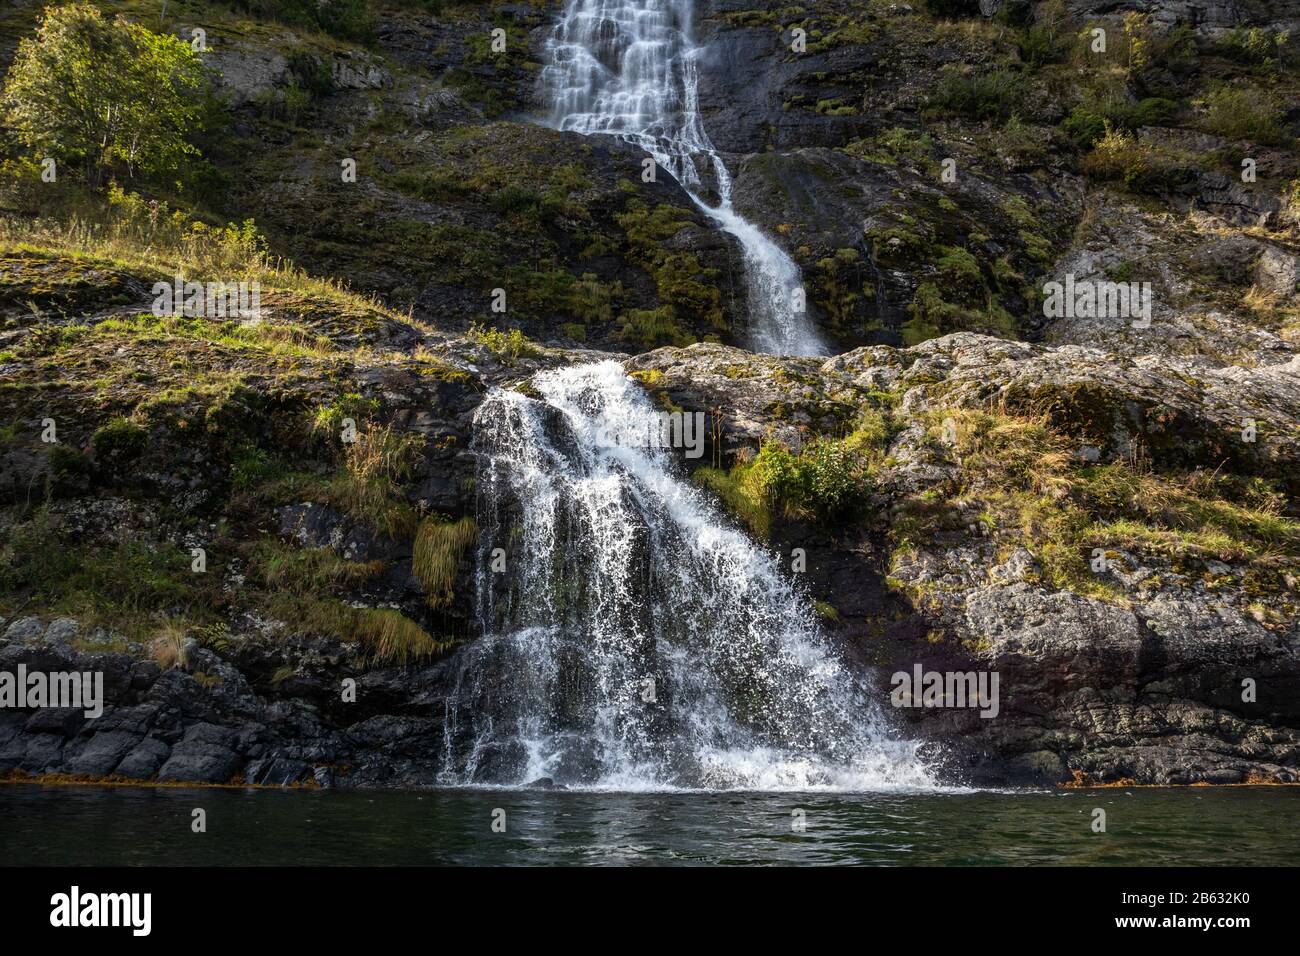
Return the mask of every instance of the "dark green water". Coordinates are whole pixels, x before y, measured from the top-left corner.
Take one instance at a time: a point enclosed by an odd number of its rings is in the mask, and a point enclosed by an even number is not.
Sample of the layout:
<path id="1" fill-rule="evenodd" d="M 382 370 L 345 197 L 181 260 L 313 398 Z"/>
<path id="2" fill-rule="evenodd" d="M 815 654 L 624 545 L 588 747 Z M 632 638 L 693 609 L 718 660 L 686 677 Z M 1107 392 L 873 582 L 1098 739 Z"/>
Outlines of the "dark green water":
<path id="1" fill-rule="evenodd" d="M 15 786 L 0 786 L 0 841 L 4 865 L 185 865 L 654 864 L 1089 865 L 1294 864 L 1300 854 L 1300 789 L 1270 788 L 806 795 L 758 793 L 648 794 L 515 791 L 319 792 Z M 1092 810 L 1106 809 L 1107 833 L 1091 832 Z M 206 810 L 207 833 L 191 832 L 193 809 Z M 492 832 L 493 812 L 504 809 L 506 832 Z M 806 830 L 792 831 L 795 810 L 804 811 Z"/>

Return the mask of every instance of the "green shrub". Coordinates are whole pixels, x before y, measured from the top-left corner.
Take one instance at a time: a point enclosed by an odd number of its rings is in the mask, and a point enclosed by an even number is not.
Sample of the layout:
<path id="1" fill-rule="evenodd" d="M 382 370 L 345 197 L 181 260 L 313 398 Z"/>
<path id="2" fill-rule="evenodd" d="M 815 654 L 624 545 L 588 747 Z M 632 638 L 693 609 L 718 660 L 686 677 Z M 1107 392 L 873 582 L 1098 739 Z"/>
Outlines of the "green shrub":
<path id="1" fill-rule="evenodd" d="M 1025 84 L 1021 74 L 1005 69 L 965 77 L 951 72 L 944 75 L 927 104 L 931 110 L 942 115 L 958 116 L 973 120 L 994 119 L 1006 119 L 1020 110 L 1025 94 Z"/>
<path id="2" fill-rule="evenodd" d="M 985 293 L 984 279 L 978 260 L 968 250 L 958 247 L 943 246 L 938 249 L 942 254 L 935 264 L 939 271 L 941 284 L 946 291 L 961 301 L 975 303 L 983 300 Z"/>
<path id="3" fill-rule="evenodd" d="M 1199 56 L 1195 29 L 1187 24 L 1179 24 L 1170 29 L 1165 35 L 1157 40 L 1152 55 L 1153 62 L 1158 66 L 1179 75 L 1183 75 L 1196 71 Z"/>
<path id="4" fill-rule="evenodd" d="M 569 308 L 573 314 L 586 322 L 608 322 L 613 318 L 614 302 L 623 296 L 623 287 L 619 281 L 607 282 L 592 273 L 584 273 L 578 281 L 573 284 L 570 294 Z M 581 340 L 581 335 L 572 336 Z"/>
<path id="5" fill-rule="evenodd" d="M 413 473 L 424 442 L 423 436 L 413 432 L 402 433 L 389 426 L 372 425 L 357 430 L 356 440 L 347 444 L 343 470 L 331 480 L 327 494 L 329 501 L 381 533 L 393 538 L 403 538 L 415 528 L 415 514 L 401 492 L 401 484 Z"/>
<path id="6" fill-rule="evenodd" d="M 264 450 L 256 447 L 246 447 L 231 464 L 231 483 L 237 489 L 254 489 L 282 476 L 284 469 L 283 464 L 275 459 Z"/>
<path id="7" fill-rule="evenodd" d="M 766 539 L 770 533 L 771 517 L 770 506 L 763 492 L 751 478 L 751 464 L 737 463 L 728 471 L 706 467 L 696 469 L 691 475 L 694 481 L 717 494 L 725 508 L 740 519 L 753 535 L 761 539 Z"/>
<path id="8" fill-rule="evenodd" d="M 90 469 L 90 463 L 85 454 L 78 449 L 66 444 L 60 443 L 49 446 L 48 457 L 51 470 L 56 476 L 68 476 L 88 473 Z"/>
<path id="9" fill-rule="evenodd" d="M 1244 140 L 1260 144 L 1277 145 L 1286 138 L 1282 112 L 1274 98 L 1267 93 L 1250 87 L 1223 85 L 1211 91 L 1199 103 L 1205 109 L 1204 126 L 1209 131 L 1228 140 Z"/>
<path id="10" fill-rule="evenodd" d="M 474 194 L 474 189 L 462 176 L 436 169 L 425 171 L 402 171 L 393 175 L 392 184 L 404 193 L 423 199 L 436 202 L 445 202 L 463 198 Z"/>
<path id="11" fill-rule="evenodd" d="M 1095 104 L 1078 104 L 1061 124 L 1061 129 L 1073 142 L 1081 150 L 1089 149 L 1106 134 L 1107 114 Z"/>
<path id="12" fill-rule="evenodd" d="M 247 548 L 249 577 L 262 586 L 295 595 L 311 596 L 341 588 L 355 587 L 370 581 L 383 572 L 385 563 L 377 560 L 366 562 L 350 561 L 340 557 L 329 547 L 300 549 L 271 538 L 264 538 Z"/>
<path id="13" fill-rule="evenodd" d="M 544 195 L 526 185 L 511 183 L 497 190 L 488 197 L 489 206 L 500 215 L 507 217 L 520 217 L 541 222 L 554 217 L 563 206 L 563 198 Z"/>
<path id="14" fill-rule="evenodd" d="M 751 474 L 757 486 L 770 501 L 783 505 L 787 513 L 825 520 L 843 515 L 861 502 L 865 491 L 865 467 L 861 456 L 843 442 L 820 437 L 809 442 L 797 455 L 774 441 L 765 443 L 753 461 Z"/>
<path id="15" fill-rule="evenodd" d="M 114 168 L 160 176 L 171 172 L 199 151 L 188 140 L 198 130 L 203 113 L 202 94 L 206 83 L 201 62 L 189 45 L 174 37 L 154 33 L 119 16 L 109 22 L 90 4 L 73 4 L 48 9 L 35 35 L 21 40 L 3 87 L 3 112 L 19 143 L 39 153 L 82 165 L 88 181 L 98 186 Z"/>
<path id="16" fill-rule="evenodd" d="M 1084 173 L 1095 179 L 1122 183 L 1125 188 L 1135 193 L 1158 195 L 1194 184 L 1198 174 L 1190 164 L 1182 162 L 1169 152 L 1139 141 L 1129 133 L 1109 128 L 1093 150 L 1081 163 Z"/>
<path id="17" fill-rule="evenodd" d="M 92 445 L 97 456 L 102 458 L 127 459 L 136 457 L 143 451 L 148 435 L 147 429 L 123 417 L 113 419 L 95 431 L 92 437 Z"/>
<path id="18" fill-rule="evenodd" d="M 288 67 L 293 79 L 298 87 L 313 97 L 320 97 L 328 95 L 333 92 L 334 86 L 329 68 L 321 58 L 305 51 L 299 50 L 290 54 L 288 58 Z"/>
<path id="19" fill-rule="evenodd" d="M 160 617 L 180 613 L 210 615 L 216 595 L 203 589 L 219 586 L 220 574 L 197 575 L 191 572 L 191 556 L 171 545 L 132 540 L 109 547 L 84 546 L 64 537 L 57 521 L 43 509 L 24 522 L 17 523 L 0 542 L 0 608 L 29 605 L 79 617 L 87 627 L 101 623 L 134 638 L 151 633 Z"/>
<path id="20" fill-rule="evenodd" d="M 354 425 L 358 426 L 372 419 L 379 411 L 379 403 L 376 399 L 366 398 L 358 393 L 347 393 L 340 396 L 328 405 L 318 407 L 313 415 L 310 426 L 313 434 L 326 435 L 338 440 L 345 419 L 351 419 Z"/>
<path id="21" fill-rule="evenodd" d="M 892 164 L 900 160 L 921 164 L 929 160 L 934 152 L 934 140 L 928 133 L 903 127 L 893 127 L 870 138 L 856 140 L 844 147 L 844 151 L 859 158 L 878 164 Z"/>
<path id="22" fill-rule="evenodd" d="M 960 469 L 955 484 L 937 504 L 930 490 L 912 496 L 896 508 L 889 529 L 896 555 L 920 542 L 932 542 L 950 528 L 954 505 L 980 512 L 980 521 L 998 529 L 1003 550 L 1016 540 L 1038 557 L 1044 583 L 1109 600 L 1127 600 L 1126 594 L 1089 571 L 1086 557 L 1096 548 L 1160 555 L 1177 562 L 1214 560 L 1247 562 L 1267 590 L 1284 586 L 1275 565 L 1280 554 L 1293 553 L 1300 540 L 1300 523 L 1281 489 L 1264 480 L 1215 470 L 1163 474 L 1132 460 L 1085 465 L 1074 454 L 1079 437 L 1056 430 L 1047 411 L 1024 416 L 977 409 L 952 407 L 925 412 L 928 433 L 936 443 L 947 429 L 954 429 L 953 455 Z"/>
<path id="23" fill-rule="evenodd" d="M 831 623 L 837 623 L 841 620 L 841 616 L 838 610 L 832 604 L 819 600 L 814 600 L 814 605 L 816 612 L 821 619 Z"/>
<path id="24" fill-rule="evenodd" d="M 1069 50 L 1069 43 L 1054 27 L 1034 25 L 1025 30 L 1017 40 L 1017 48 L 1022 61 L 1032 67 L 1061 61 Z"/>
<path id="25" fill-rule="evenodd" d="M 614 217 L 627 236 L 627 259 L 644 269 L 655 281 L 660 304 L 657 309 L 632 311 L 625 316 L 620 335 L 650 348 L 666 344 L 688 345 L 695 339 L 682 330 L 682 320 L 687 317 L 698 323 L 702 321 L 719 330 L 727 328 L 722 306 L 722 294 L 717 282 L 718 270 L 704 266 L 694 252 L 673 249 L 667 242 L 688 224 L 690 214 L 678 207 L 663 203 L 651 208 L 637 198 L 628 201 L 624 213 Z"/>
<path id="26" fill-rule="evenodd" d="M 1166 125 L 1172 122 L 1179 109 L 1179 104 L 1171 100 L 1155 97 L 1133 102 L 1120 94 L 1107 97 L 1093 98 L 1075 106 L 1061 126 L 1062 131 L 1082 150 L 1090 149 L 1105 136 L 1108 127 L 1133 133 L 1141 127 Z"/>
<path id="27" fill-rule="evenodd" d="M 466 335 L 469 339 L 482 345 L 508 365 L 514 365 L 520 358 L 537 356 L 542 353 L 517 328 L 506 331 L 475 323 Z"/>
<path id="28" fill-rule="evenodd" d="M 1215 51 L 1230 59 L 1246 64 L 1276 67 L 1281 59 L 1291 39 L 1288 31 L 1274 31 L 1260 27 L 1250 27 L 1238 26 L 1231 32 L 1221 36 L 1215 45 Z"/>

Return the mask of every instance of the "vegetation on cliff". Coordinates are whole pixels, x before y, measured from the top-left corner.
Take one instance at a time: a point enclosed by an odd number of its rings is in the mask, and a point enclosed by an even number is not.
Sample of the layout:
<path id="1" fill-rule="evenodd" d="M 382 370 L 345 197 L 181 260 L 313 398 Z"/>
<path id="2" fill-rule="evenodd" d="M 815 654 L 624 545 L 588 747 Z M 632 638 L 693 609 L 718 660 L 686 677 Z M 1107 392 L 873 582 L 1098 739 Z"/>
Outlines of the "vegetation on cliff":
<path id="1" fill-rule="evenodd" d="M 290 694 L 321 638 L 342 644 L 343 667 L 358 671 L 430 661 L 472 633 L 468 575 L 478 537 L 469 420 L 487 387 L 521 388 L 536 369 L 616 351 L 665 408 L 714 411 L 727 427 L 694 477 L 766 543 L 811 551 L 818 613 L 868 657 L 914 638 L 939 653 L 991 655 L 991 632 L 1066 606 L 1097 622 L 1128 612 L 1153 634 L 1190 609 L 1261 645 L 1294 640 L 1300 532 L 1295 465 L 1300 197 L 1295 36 L 1263 24 L 1199 30 L 1140 12 L 1101 16 L 1074 2 L 1005 3 L 988 19 L 975 3 L 824 0 L 778 8 L 703 7 L 702 35 L 753 53 L 763 76 L 701 77 L 704 123 L 735 164 L 735 202 L 800 261 L 813 319 L 847 353 L 824 362 L 737 353 L 746 331 L 744 270 L 734 245 L 667 176 L 645 182 L 640 153 L 620 143 L 560 133 L 534 121 L 548 3 L 172 1 L 164 16 L 133 2 L 9 7 L 0 16 L 6 122 L 0 174 L 0 615 L 76 616 L 82 649 L 134 649 L 171 668 L 265 638 L 270 661 L 252 672 L 259 691 Z M 1151 327 L 1043 314 L 1043 283 L 1066 272 L 1154 286 L 1158 313 Z M 157 314 L 153 286 L 183 280 L 259 285 L 259 316 Z M 971 596 L 992 592 L 1006 617 L 978 620 Z"/>

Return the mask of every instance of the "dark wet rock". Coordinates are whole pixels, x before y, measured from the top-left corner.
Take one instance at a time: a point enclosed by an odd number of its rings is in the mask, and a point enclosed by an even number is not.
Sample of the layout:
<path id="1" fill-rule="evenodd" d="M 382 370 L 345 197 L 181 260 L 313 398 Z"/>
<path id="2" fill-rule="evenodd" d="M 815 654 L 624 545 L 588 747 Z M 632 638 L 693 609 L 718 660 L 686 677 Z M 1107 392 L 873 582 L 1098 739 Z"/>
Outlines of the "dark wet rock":
<path id="1" fill-rule="evenodd" d="M 734 191 L 735 208 L 765 228 L 793 255 L 804 273 L 810 317 L 845 349 L 872 341 L 896 343 L 916 333 L 908 324 L 918 291 L 927 284 L 955 302 L 975 292 L 951 284 L 943 258 L 957 248 L 973 256 L 986 283 L 1014 314 L 1016 324 L 1027 333 L 1039 327 L 1042 318 L 1031 308 L 1026 278 L 1042 272 L 1037 250 L 1039 243 L 1063 249 L 1071 225 L 1082 209 L 1083 182 L 1063 169 L 1046 183 L 1028 174 L 972 168 L 951 184 L 943 184 L 936 174 L 944 149 L 933 142 L 917 162 L 891 162 L 838 149 L 812 148 L 757 154 L 736 165 Z M 998 261 L 1015 262 L 1018 279 L 992 277 Z M 1034 225 L 1026 226 L 1025 215 L 1030 209 Z"/>
<path id="2" fill-rule="evenodd" d="M 158 780 L 205 783 L 226 783 L 241 765 L 240 755 L 232 748 L 236 738 L 235 731 L 206 723 L 199 723 L 189 729 L 182 740 L 172 748 L 171 755 L 158 772 Z"/>
<path id="3" fill-rule="evenodd" d="M 136 662 L 132 665 L 130 679 L 131 687 L 137 691 L 149 689 L 163 671 L 156 661 L 148 660 Z"/>
<path id="4" fill-rule="evenodd" d="M 148 732 L 156 720 L 157 708 L 146 704 L 113 707 L 106 706 L 102 715 L 85 726 L 97 734 L 113 732 L 122 732 L 139 736 Z"/>
<path id="5" fill-rule="evenodd" d="M 279 511 L 281 533 L 292 538 L 305 548 L 329 547 L 347 560 L 362 561 L 380 560 L 392 557 L 398 545 L 393 541 L 325 506 L 309 503 L 283 506 Z"/>
<path id="6" fill-rule="evenodd" d="M 25 726 L 26 732 L 34 734 L 55 734 L 65 737 L 73 736 L 86 721 L 84 710 L 75 708 L 44 707 L 34 711 Z"/>
<path id="7" fill-rule="evenodd" d="M 19 711 L 0 711 L 0 748 L 5 746 L 22 734 L 26 716 Z"/>
<path id="8" fill-rule="evenodd" d="M 473 772 L 473 780 L 477 783 L 495 783 L 506 781 L 517 780 L 527 765 L 528 754 L 522 743 L 515 741 L 489 743 L 482 748 Z"/>
<path id="9" fill-rule="evenodd" d="M 31 449 L 19 448 L 0 449 L 0 497 L 16 499 L 33 488 L 42 487 L 52 477 L 49 459 L 47 455 L 39 453 Z"/>
<path id="10" fill-rule="evenodd" d="M 141 742 L 141 737 L 135 734 L 119 731 L 97 732 L 81 745 L 71 744 L 66 748 L 64 770 L 70 774 L 97 776 L 107 776 L 115 772 L 118 766 L 128 754 L 135 750 Z"/>
<path id="11" fill-rule="evenodd" d="M 603 764 L 599 746 L 594 740 L 569 736 L 560 743 L 560 753 L 554 765 L 554 776 L 563 782 L 577 784 L 594 782 L 599 779 Z"/>
<path id="12" fill-rule="evenodd" d="M 266 786 L 290 786 L 314 780 L 313 768 L 306 762 L 281 758 L 263 758 L 249 762 L 245 772 L 245 778 L 248 783 Z"/>
<path id="13" fill-rule="evenodd" d="M 131 779 L 150 780 L 155 778 L 171 753 L 171 748 L 165 743 L 155 738 L 145 738 L 123 757 L 115 769 L 117 775 Z"/>
<path id="14" fill-rule="evenodd" d="M 17 735 L 7 744 L 0 746 L 0 771 L 16 770 L 29 774 L 42 774 L 56 771 L 61 768 L 64 739 L 61 735 L 39 733 Z"/>

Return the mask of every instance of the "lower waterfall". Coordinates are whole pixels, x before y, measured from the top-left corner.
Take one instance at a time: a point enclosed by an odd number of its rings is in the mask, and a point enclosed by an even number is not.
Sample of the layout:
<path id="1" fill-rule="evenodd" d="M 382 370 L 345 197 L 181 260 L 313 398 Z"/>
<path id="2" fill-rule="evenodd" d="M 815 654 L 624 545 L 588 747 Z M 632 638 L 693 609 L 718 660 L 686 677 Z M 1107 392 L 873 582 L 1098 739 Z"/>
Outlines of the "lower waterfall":
<path id="1" fill-rule="evenodd" d="M 495 388 L 481 405 L 474 420 L 480 541 L 476 572 L 478 611 L 483 634 L 452 660 L 444 733 L 443 783 L 521 785 L 545 779 L 567 786 L 619 789 L 856 790 L 933 785 L 912 744 L 890 738 L 879 711 L 818 627 L 812 604 L 785 579 L 775 557 L 760 550 L 679 473 L 670 453 L 659 445 L 661 414 L 615 361 L 542 372 L 532 380 L 540 399 Z"/>

